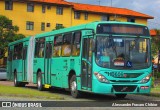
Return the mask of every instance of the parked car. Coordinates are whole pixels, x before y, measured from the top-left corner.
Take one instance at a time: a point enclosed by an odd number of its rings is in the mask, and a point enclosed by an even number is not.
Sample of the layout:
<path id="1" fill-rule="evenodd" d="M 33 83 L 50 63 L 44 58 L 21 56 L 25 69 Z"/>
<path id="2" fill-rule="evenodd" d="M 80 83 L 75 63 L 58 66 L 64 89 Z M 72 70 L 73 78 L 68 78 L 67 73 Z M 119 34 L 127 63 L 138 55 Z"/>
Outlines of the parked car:
<path id="1" fill-rule="evenodd" d="M 7 73 L 5 68 L 0 68 L 0 80 L 6 80 L 7 78 Z"/>

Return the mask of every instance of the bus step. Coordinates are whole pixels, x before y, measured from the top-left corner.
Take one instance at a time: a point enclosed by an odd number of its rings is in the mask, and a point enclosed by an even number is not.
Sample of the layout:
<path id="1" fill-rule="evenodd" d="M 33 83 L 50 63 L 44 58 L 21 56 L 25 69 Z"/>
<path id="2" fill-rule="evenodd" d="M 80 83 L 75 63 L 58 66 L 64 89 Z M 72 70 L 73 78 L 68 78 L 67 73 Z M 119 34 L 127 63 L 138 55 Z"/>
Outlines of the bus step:
<path id="1" fill-rule="evenodd" d="M 47 84 L 46 85 L 45 83 L 44 88 L 48 88 L 47 89 L 51 87 L 51 85 Z"/>

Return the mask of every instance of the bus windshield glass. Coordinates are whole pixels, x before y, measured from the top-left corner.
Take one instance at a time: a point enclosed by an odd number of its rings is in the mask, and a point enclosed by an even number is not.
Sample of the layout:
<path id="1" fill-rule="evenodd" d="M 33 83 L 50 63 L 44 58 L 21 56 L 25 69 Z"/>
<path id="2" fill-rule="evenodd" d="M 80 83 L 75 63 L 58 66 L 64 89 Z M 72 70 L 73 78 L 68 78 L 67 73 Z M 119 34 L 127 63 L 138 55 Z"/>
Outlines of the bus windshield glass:
<path id="1" fill-rule="evenodd" d="M 121 34 L 126 35 L 130 35 L 145 36 L 149 36 L 149 32 L 147 27 L 145 26 L 130 25 L 122 24 L 99 24 L 97 27 L 97 34 L 114 34 L 123 35 Z"/>
<path id="2" fill-rule="evenodd" d="M 138 37 L 135 38 L 131 37 L 118 37 L 120 36 L 115 37 L 101 36 L 97 36 L 97 40 L 96 58 L 96 62 L 99 66 L 112 69 L 144 69 L 149 67 L 151 63 L 150 60 L 150 39 L 146 38 L 142 38 Z"/>

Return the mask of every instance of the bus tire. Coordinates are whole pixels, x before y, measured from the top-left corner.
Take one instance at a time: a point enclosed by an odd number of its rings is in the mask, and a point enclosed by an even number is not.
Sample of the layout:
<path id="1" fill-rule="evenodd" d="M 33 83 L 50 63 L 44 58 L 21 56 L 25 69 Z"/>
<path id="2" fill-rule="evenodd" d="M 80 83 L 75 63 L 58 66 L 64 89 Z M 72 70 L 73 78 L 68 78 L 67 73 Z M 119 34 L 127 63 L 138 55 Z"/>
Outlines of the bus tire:
<path id="1" fill-rule="evenodd" d="M 76 79 L 76 75 L 73 75 L 70 79 L 70 89 L 72 97 L 76 98 L 80 97 L 80 91 L 77 90 L 77 84 Z"/>
<path id="2" fill-rule="evenodd" d="M 21 87 L 25 87 L 26 84 L 21 82 L 20 85 Z"/>
<path id="3" fill-rule="evenodd" d="M 118 99 L 122 99 L 126 97 L 128 95 L 126 94 L 115 94 Z"/>
<path id="4" fill-rule="evenodd" d="M 42 82 L 42 76 L 41 72 L 38 73 L 37 82 L 37 87 L 39 91 L 43 91 L 44 89 Z"/>
<path id="5" fill-rule="evenodd" d="M 14 72 L 14 85 L 15 87 L 19 87 L 20 85 L 18 81 L 17 80 L 17 74 L 18 73 Z"/>

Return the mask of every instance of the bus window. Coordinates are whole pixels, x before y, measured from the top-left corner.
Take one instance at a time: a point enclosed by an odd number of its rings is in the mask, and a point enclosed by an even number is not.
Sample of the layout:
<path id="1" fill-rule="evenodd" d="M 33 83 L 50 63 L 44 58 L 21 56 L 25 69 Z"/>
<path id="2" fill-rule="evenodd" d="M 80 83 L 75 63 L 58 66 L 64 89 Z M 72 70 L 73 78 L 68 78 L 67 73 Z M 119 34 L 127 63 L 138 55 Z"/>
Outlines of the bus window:
<path id="1" fill-rule="evenodd" d="M 72 33 L 68 33 L 70 34 L 65 34 L 63 38 L 62 52 L 62 56 L 70 56 L 71 54 L 71 41 Z"/>
<path id="2" fill-rule="evenodd" d="M 75 56 L 79 56 L 80 52 L 80 48 L 81 36 L 81 32 L 76 32 L 75 34 L 74 32 L 73 40 L 72 51 L 72 55 Z"/>
<path id="3" fill-rule="evenodd" d="M 44 47 L 45 39 L 43 38 L 39 39 L 36 41 L 35 53 L 35 57 L 39 58 L 43 58 L 44 56 Z"/>
<path id="4" fill-rule="evenodd" d="M 14 61 L 16 59 L 22 59 L 22 54 L 23 44 L 21 43 L 22 44 L 15 45 L 14 48 L 14 53 L 13 57 Z"/>
<path id="5" fill-rule="evenodd" d="M 61 50 L 63 38 L 62 35 L 58 35 L 60 36 L 56 36 L 54 40 L 54 45 L 53 52 L 53 56 L 56 57 L 61 56 Z"/>
<path id="6" fill-rule="evenodd" d="M 12 50 L 11 52 L 10 48 L 8 48 L 8 61 L 12 61 Z"/>

